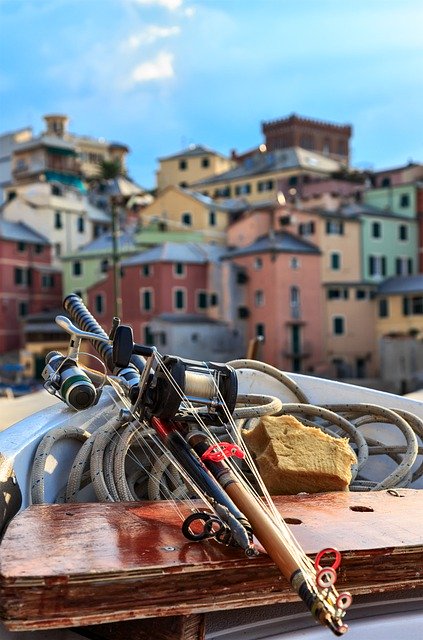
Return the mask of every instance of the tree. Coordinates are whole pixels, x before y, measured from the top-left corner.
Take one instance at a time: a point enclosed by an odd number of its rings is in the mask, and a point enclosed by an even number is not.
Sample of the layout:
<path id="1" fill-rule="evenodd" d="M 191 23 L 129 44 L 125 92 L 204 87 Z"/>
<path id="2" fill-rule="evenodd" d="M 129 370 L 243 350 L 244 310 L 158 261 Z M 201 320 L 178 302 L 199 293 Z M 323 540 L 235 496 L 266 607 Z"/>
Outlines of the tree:
<path id="1" fill-rule="evenodd" d="M 101 181 L 105 181 L 114 179 L 121 176 L 125 175 L 125 171 L 124 171 L 121 163 L 118 159 L 108 160 L 102 159 L 98 164 L 98 179 Z"/>

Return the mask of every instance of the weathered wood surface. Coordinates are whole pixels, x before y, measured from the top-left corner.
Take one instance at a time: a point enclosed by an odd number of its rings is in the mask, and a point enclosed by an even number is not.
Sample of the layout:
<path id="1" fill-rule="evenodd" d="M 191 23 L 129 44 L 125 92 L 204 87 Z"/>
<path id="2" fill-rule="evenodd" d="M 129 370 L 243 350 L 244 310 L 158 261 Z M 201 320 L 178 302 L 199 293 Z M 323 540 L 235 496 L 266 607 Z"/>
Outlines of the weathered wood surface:
<path id="1" fill-rule="evenodd" d="M 0 616 L 10 630 L 80 626 L 150 617 L 190 615 L 210 611 L 285 602 L 298 598 L 265 554 L 248 560 L 240 550 L 227 548 L 214 542 L 188 542 L 181 533 L 181 522 L 172 505 L 166 502 L 151 503 L 79 504 L 33 506 L 18 515 L 9 526 L 0 548 Z M 423 586 L 423 492 L 400 489 L 395 496 L 388 492 L 336 493 L 279 497 L 274 500 L 306 552 L 311 555 L 328 546 L 335 547 L 344 553 L 337 584 L 338 590 L 348 589 L 354 594 L 411 589 Z"/>

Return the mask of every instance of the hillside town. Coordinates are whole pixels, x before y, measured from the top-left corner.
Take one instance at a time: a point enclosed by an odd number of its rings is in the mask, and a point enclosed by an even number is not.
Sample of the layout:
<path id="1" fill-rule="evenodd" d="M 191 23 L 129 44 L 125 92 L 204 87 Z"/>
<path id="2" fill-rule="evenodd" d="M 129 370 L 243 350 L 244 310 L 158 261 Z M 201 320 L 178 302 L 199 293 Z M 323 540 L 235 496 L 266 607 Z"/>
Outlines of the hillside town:
<path id="1" fill-rule="evenodd" d="M 154 190 L 144 188 L 128 175 L 127 158 L 131 151 L 127 144 L 71 133 L 67 115 L 53 114 L 44 116 L 44 129 L 38 135 L 29 127 L 0 135 L 0 361 L 3 367 L 18 365 L 29 378 L 40 378 L 47 352 L 66 349 L 67 337 L 54 321 L 64 296 L 76 291 L 107 331 L 114 315 L 133 327 L 135 342 L 156 346 L 162 352 L 199 360 L 225 362 L 254 350 L 258 358 L 282 370 L 367 384 L 403 395 L 423 385 L 423 164 L 410 160 L 403 165 L 381 170 L 359 170 L 353 166 L 350 155 L 353 127 L 291 115 L 262 124 L 256 147 L 225 155 L 200 143 L 159 158 Z"/>

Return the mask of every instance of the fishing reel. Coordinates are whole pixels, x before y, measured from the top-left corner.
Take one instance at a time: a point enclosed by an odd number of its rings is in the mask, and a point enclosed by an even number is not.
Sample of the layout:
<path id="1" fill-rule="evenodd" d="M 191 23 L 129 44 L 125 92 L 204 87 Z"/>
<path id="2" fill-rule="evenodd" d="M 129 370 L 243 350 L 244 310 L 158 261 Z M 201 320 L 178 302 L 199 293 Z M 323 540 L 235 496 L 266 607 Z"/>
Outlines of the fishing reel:
<path id="1" fill-rule="evenodd" d="M 115 331 L 113 341 L 113 365 L 118 368 L 126 368 L 133 354 L 148 357 L 140 381 L 138 397 L 135 403 L 137 412 L 141 418 L 149 419 L 153 416 L 162 419 L 176 419 L 186 422 L 196 422 L 200 419 L 206 424 L 226 424 L 235 409 L 238 388 L 237 377 L 234 369 L 227 365 L 218 363 L 196 361 L 169 355 L 160 356 L 155 348 L 134 344 L 131 326 L 121 325 Z"/>
<path id="2" fill-rule="evenodd" d="M 66 356 L 57 351 L 49 352 L 46 357 L 46 365 L 41 375 L 45 381 L 44 387 L 50 394 L 55 395 L 65 402 L 68 406 L 78 411 L 86 409 L 97 404 L 101 394 L 102 386 L 96 387 L 93 382 L 79 364 L 78 360 L 80 353 L 80 344 L 83 337 L 92 336 L 76 328 L 66 316 L 56 316 L 56 323 L 70 335 L 69 349 Z"/>
<path id="3" fill-rule="evenodd" d="M 46 366 L 41 375 L 45 381 L 44 388 L 53 395 L 57 395 L 61 399 L 70 407 L 76 410 L 83 410 L 95 405 L 98 401 L 100 394 L 90 379 L 78 365 L 74 359 L 62 355 L 60 352 L 52 351 L 47 354 L 46 359 Z"/>

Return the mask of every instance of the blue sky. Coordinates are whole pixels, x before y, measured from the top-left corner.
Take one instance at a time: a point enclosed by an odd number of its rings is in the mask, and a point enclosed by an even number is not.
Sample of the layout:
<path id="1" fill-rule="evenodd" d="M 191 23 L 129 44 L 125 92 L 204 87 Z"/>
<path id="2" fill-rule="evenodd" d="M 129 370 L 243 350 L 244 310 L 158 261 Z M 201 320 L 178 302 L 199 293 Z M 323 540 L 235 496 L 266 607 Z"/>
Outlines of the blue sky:
<path id="1" fill-rule="evenodd" d="M 57 112 L 70 115 L 72 132 L 119 141 L 130 145 L 129 174 L 147 189 L 154 186 L 158 157 L 173 153 L 193 143 L 204 144 L 226 155 L 232 148 L 242 151 L 262 143 L 261 122 L 286 116 L 294 112 L 303 116 L 353 125 L 352 162 L 360 167 L 386 168 L 413 160 L 423 162 L 423 0 L 0 0 L 0 132 L 31 126 L 36 134 L 43 130 L 42 114 Z"/>

